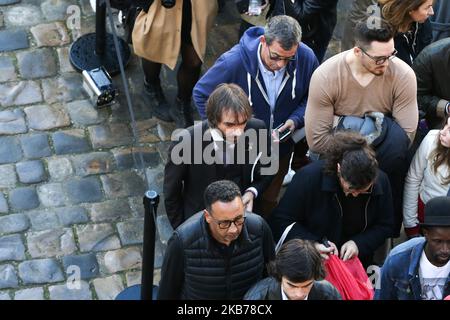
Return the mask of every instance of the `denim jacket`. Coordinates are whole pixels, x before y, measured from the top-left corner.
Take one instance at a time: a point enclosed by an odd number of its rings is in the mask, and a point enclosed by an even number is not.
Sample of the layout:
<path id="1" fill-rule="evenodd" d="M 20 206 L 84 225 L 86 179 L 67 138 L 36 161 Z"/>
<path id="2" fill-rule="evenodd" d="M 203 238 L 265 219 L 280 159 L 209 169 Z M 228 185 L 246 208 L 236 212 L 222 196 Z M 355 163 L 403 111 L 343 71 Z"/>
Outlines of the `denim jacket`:
<path id="1" fill-rule="evenodd" d="M 376 300 L 421 300 L 421 287 L 419 275 L 419 265 L 421 256 L 426 242 L 424 237 L 418 237 L 410 240 L 394 248 L 389 255 L 384 264 L 381 270 L 381 277 L 380 286 L 377 286 L 375 297 Z M 443 297 L 450 295 L 450 275 L 448 275 L 447 282 L 444 290 Z"/>

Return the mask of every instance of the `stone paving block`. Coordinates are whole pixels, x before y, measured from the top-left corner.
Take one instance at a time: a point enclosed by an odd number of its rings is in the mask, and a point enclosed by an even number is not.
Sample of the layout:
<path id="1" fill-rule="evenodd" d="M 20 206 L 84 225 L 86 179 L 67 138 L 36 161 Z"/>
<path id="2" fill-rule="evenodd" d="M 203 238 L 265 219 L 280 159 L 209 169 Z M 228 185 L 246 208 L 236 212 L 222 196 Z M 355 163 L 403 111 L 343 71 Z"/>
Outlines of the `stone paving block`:
<path id="1" fill-rule="evenodd" d="M 0 301 L 3 300 L 11 300 L 11 298 L 8 292 L 0 292 Z"/>
<path id="2" fill-rule="evenodd" d="M 44 292 L 42 287 L 35 287 L 37 288 L 32 288 L 20 290 L 16 291 L 14 295 L 14 300 L 44 300 Z"/>
<path id="3" fill-rule="evenodd" d="M 25 30 L 5 30 L 0 32 L 0 52 L 11 51 L 22 49 L 25 49 L 29 47 L 29 43 L 27 33 Z"/>
<path id="4" fill-rule="evenodd" d="M 64 276 L 62 271 L 60 267 L 55 259 L 39 259 L 37 260 L 31 260 L 20 263 L 18 268 L 19 272 L 19 276 L 22 280 L 24 284 L 42 284 L 59 282 L 64 280 Z"/>
<path id="5" fill-rule="evenodd" d="M 70 37 L 65 26 L 62 22 L 53 22 L 55 23 L 42 24 L 29 28 L 32 34 L 36 41 L 38 47 L 44 47 L 49 46 L 47 47 L 62 46 L 68 44 L 70 41 Z"/>
<path id="6" fill-rule="evenodd" d="M 31 5 L 18 5 L 13 7 L 6 11 L 5 16 L 7 25 L 12 26 L 31 26 L 39 23 L 43 19 L 42 14 L 40 10 L 37 6 Z"/>
<path id="7" fill-rule="evenodd" d="M 43 13 L 45 18 L 49 21 L 58 20 L 65 20 L 67 16 L 67 10 L 69 5 L 73 4 L 73 2 L 69 2 L 64 0 L 45 0 L 41 5 L 41 9 Z"/>
<path id="8" fill-rule="evenodd" d="M 66 182 L 64 186 L 65 188 L 66 194 L 72 204 L 76 204 L 88 202 L 97 202 L 103 200 L 103 194 L 101 189 L 101 185 L 96 177 L 86 177 L 88 178 L 76 179 L 71 179 Z"/>
<path id="9" fill-rule="evenodd" d="M 20 213 L 18 214 L 13 214 L 4 216 L 0 216 L 0 234 L 15 233 L 26 231 L 30 226 L 29 218 L 25 215 Z"/>
<path id="10" fill-rule="evenodd" d="M 8 110 L 0 112 L 0 135 L 11 135 L 16 134 L 23 133 L 27 132 L 27 127 L 25 121 L 24 115 L 22 111 L 18 109 L 14 110 Z"/>
<path id="11" fill-rule="evenodd" d="M 0 28 L 3 28 L 4 26 L 4 16 L 3 12 L 0 11 Z"/>
<path id="12" fill-rule="evenodd" d="M 92 153 L 74 156 L 72 157 L 73 167 L 74 165 L 76 175 L 84 177 L 85 176 L 110 172 L 115 168 L 113 158 L 111 154 L 107 152 L 96 152 Z"/>
<path id="13" fill-rule="evenodd" d="M 155 269 L 163 267 L 162 266 L 162 265 L 167 246 L 163 245 L 160 241 L 156 241 L 155 244 L 155 248 L 154 263 Z"/>
<path id="14" fill-rule="evenodd" d="M 91 220 L 94 222 L 115 221 L 126 218 L 130 217 L 131 211 L 127 199 L 120 199 L 118 200 L 113 200 L 107 201 L 100 203 L 93 204 L 91 208 Z"/>
<path id="15" fill-rule="evenodd" d="M 92 300 L 92 295 L 89 288 L 89 284 L 83 280 L 79 282 L 79 289 L 74 282 L 73 287 L 69 288 L 67 284 L 51 286 L 49 287 L 50 299 L 53 300 Z"/>
<path id="16" fill-rule="evenodd" d="M 29 127 L 36 130 L 49 130 L 69 126 L 70 124 L 70 118 L 61 105 L 57 104 L 52 106 L 44 105 L 39 105 L 25 108 L 24 110 L 27 116 Z"/>
<path id="17" fill-rule="evenodd" d="M 21 162 L 16 164 L 16 171 L 20 182 L 29 184 L 30 183 L 38 183 L 43 181 L 47 179 L 47 175 L 42 161 L 38 160 L 34 160 L 30 161 Z"/>
<path id="18" fill-rule="evenodd" d="M 88 100 L 77 100 L 79 101 L 74 101 L 65 105 L 74 124 L 85 126 L 89 125 L 98 124 L 102 122 L 107 118 L 107 114 L 106 109 L 98 110 L 93 107 L 92 103 Z"/>
<path id="19" fill-rule="evenodd" d="M 101 263 L 109 273 L 114 273 L 126 270 L 141 268 L 142 258 L 140 250 L 138 248 L 130 247 L 129 248 L 109 251 L 105 254 Z"/>
<path id="20" fill-rule="evenodd" d="M 37 187 L 37 191 L 40 201 L 44 207 L 56 207 L 60 206 L 65 205 L 68 201 L 63 189 L 63 185 L 60 183 L 51 183 L 43 185 Z"/>
<path id="21" fill-rule="evenodd" d="M 85 98 L 86 95 L 82 86 L 82 79 L 81 74 L 75 73 L 67 73 L 57 78 L 49 79 L 42 80 L 42 86 L 44 93 L 44 98 L 47 103 L 52 104 L 58 102 L 68 102 Z"/>
<path id="22" fill-rule="evenodd" d="M 133 272 L 128 272 L 126 273 L 126 277 L 127 287 L 130 287 L 134 285 L 138 285 L 141 284 L 142 276 L 142 272 L 138 271 L 131 271 Z"/>
<path id="23" fill-rule="evenodd" d="M 37 103 L 42 101 L 42 96 L 39 84 L 33 81 L 22 81 L 18 83 L 16 82 L 0 84 L 0 106 L 4 107 L 24 105 L 28 104 Z M 1 44 L 1 38 L 0 41 Z"/>
<path id="24" fill-rule="evenodd" d="M 53 133 L 52 136 L 53 144 L 57 155 L 73 153 L 80 153 L 85 152 L 90 150 L 90 147 L 83 130 L 79 129 L 73 129 L 71 130 L 61 131 Z"/>
<path id="25" fill-rule="evenodd" d="M 8 261 L 12 260 L 16 261 L 20 261 L 25 259 L 25 248 L 21 238 L 19 234 L 11 235 L 0 237 L 0 261 Z"/>
<path id="26" fill-rule="evenodd" d="M 76 251 L 76 247 L 73 233 L 71 228 L 67 228 L 65 229 L 55 229 L 36 232 L 29 232 L 27 235 L 27 239 L 28 249 L 30 254 L 32 258 L 41 258 L 56 257 L 68 255 L 72 254 Z"/>
<path id="27" fill-rule="evenodd" d="M 71 207 L 55 208 L 55 212 L 57 215 L 61 224 L 66 227 L 71 226 L 75 224 L 78 224 L 87 223 L 89 220 L 88 216 L 87 211 L 84 207 Z"/>
<path id="28" fill-rule="evenodd" d="M 82 13 L 87 16 L 91 16 L 96 14 L 95 13 L 92 9 L 91 5 L 90 4 L 90 0 L 81 0 L 81 5 Z"/>
<path id="29" fill-rule="evenodd" d="M 136 122 L 137 132 L 138 132 L 139 142 L 144 143 L 155 143 L 160 142 L 160 140 L 158 136 L 154 134 L 154 129 L 155 129 L 158 122 L 158 120 L 154 118 L 150 118 L 152 119 L 147 119 L 139 121 Z"/>
<path id="30" fill-rule="evenodd" d="M 64 73 L 68 72 L 72 72 L 75 71 L 75 70 L 71 64 L 70 62 L 69 55 L 69 47 L 65 47 L 61 48 L 57 48 L 57 51 L 60 68 L 60 72 Z"/>
<path id="31" fill-rule="evenodd" d="M 57 64 L 52 50 L 48 48 L 44 48 L 31 51 L 21 52 L 17 54 L 19 70 L 22 78 L 27 79 L 34 79 L 46 77 L 55 76 L 57 72 Z"/>
<path id="32" fill-rule="evenodd" d="M 138 147 L 136 148 L 132 148 L 116 149 L 112 151 L 118 167 L 120 169 L 129 169 L 134 168 L 136 169 L 141 168 L 140 157 L 139 153 L 141 152 L 145 167 L 156 167 L 161 163 L 161 159 L 158 151 L 153 147 Z"/>
<path id="33" fill-rule="evenodd" d="M 40 202 L 38 196 L 34 187 L 20 187 L 22 188 L 17 188 L 9 192 L 9 199 L 12 210 L 16 211 L 20 211 L 33 209 L 39 206 Z"/>
<path id="34" fill-rule="evenodd" d="M 144 220 L 142 219 L 132 219 L 117 224 L 117 227 L 120 238 L 123 245 L 127 245 L 140 244 L 143 242 L 143 238 Z"/>
<path id="35" fill-rule="evenodd" d="M 1 56 L 0 59 L 0 82 L 12 81 L 17 79 L 17 77 L 15 69 L 12 58 L 11 58 L 7 56 Z M 1 21 L 0 23 L 0 28 L 1 26 Z M 2 19 L 0 16 L 0 20 Z M 0 15 L 1 17 L 1 12 Z M 0 46 L 2 45 L 1 43 Z"/>
<path id="36" fill-rule="evenodd" d="M 127 124 L 119 123 L 116 123 L 108 125 L 98 125 L 89 127 L 89 132 L 94 149 L 95 148 L 110 148 L 123 145 L 127 145 L 132 143 L 132 136 L 131 131 Z"/>
<path id="37" fill-rule="evenodd" d="M 47 159 L 47 166 L 51 179 L 55 181 L 60 181 L 64 180 L 73 175 L 73 170 L 72 165 L 69 159 L 67 158 L 62 158 L 61 157 L 57 158 Z"/>
<path id="38" fill-rule="evenodd" d="M 136 197 L 130 197 L 128 198 L 130 206 L 131 212 L 132 212 L 132 216 L 136 218 L 143 218 L 144 216 L 143 196 L 138 196 Z"/>
<path id="39" fill-rule="evenodd" d="M 168 123 L 158 122 L 157 127 L 157 132 L 158 136 L 161 141 L 171 141 L 172 133 L 174 129 L 175 129 L 173 124 Z"/>
<path id="40" fill-rule="evenodd" d="M 167 245 L 168 240 L 169 240 L 173 233 L 173 228 L 166 214 L 164 214 L 157 217 L 157 222 L 158 234 L 159 238 L 163 245 Z"/>
<path id="41" fill-rule="evenodd" d="M 56 228 L 61 227 L 61 225 L 57 216 L 54 211 L 50 210 L 50 211 L 43 210 L 39 210 L 37 211 L 27 212 L 27 216 L 31 222 L 32 230 L 35 231 L 48 230 Z"/>
<path id="42" fill-rule="evenodd" d="M 161 164 L 159 166 L 147 169 L 147 177 L 149 181 L 151 181 L 152 186 L 153 190 L 154 190 L 161 195 L 163 193 L 164 173 L 164 166 L 165 165 Z"/>
<path id="43" fill-rule="evenodd" d="M 21 160 L 22 156 L 22 149 L 21 151 L 19 140 L 15 137 L 0 137 L 0 164 L 16 162 L 20 160 Z"/>
<path id="44" fill-rule="evenodd" d="M 13 265 L 8 264 L 6 265 L 0 265 L 0 289 L 9 288 L 14 288 L 18 287 L 18 279 Z"/>
<path id="45" fill-rule="evenodd" d="M 115 234 L 114 230 L 110 224 L 94 224 L 92 225 L 77 226 L 76 228 L 80 249 L 81 252 L 98 251 L 104 251 L 117 249 L 121 247 L 119 239 Z"/>
<path id="46" fill-rule="evenodd" d="M 113 199 L 121 197 L 143 195 L 146 190 L 145 185 L 142 178 L 134 172 L 120 172 L 120 173 L 101 176 L 102 183 L 107 197 Z"/>
<path id="47" fill-rule="evenodd" d="M 8 213 L 9 209 L 8 204 L 5 197 L 3 193 L 0 193 L 0 213 Z M 0 167 L 0 172 L 1 170 L 1 165 Z M 1 173 L 0 175 L 0 180 L 1 178 Z M 13 175 L 13 172 L 12 173 Z"/>
<path id="48" fill-rule="evenodd" d="M 97 279 L 93 280 L 93 284 L 99 300 L 114 300 L 119 293 L 124 290 L 124 287 L 120 275 L 115 275 L 105 278 Z"/>
<path id="49" fill-rule="evenodd" d="M 84 280 L 94 278 L 99 276 L 99 267 L 97 261 L 96 255 L 92 253 L 87 254 L 66 256 L 62 260 L 63 264 L 65 273 L 66 271 L 66 276 L 69 276 L 73 274 L 74 267 L 78 267 L 80 278 Z"/>
<path id="50" fill-rule="evenodd" d="M 14 187 L 17 181 L 16 175 L 15 174 L 14 165 L 0 165 L 0 188 L 10 188 Z M 1 143 L 0 145 L 0 150 L 1 148 Z M 1 137 L 0 140 L 1 142 Z"/>
<path id="51" fill-rule="evenodd" d="M 48 138 L 47 134 L 41 133 L 37 133 L 39 134 L 34 134 L 26 136 L 21 136 L 20 139 L 21 144 L 24 156 L 27 158 L 41 158 L 50 156 L 52 152 L 48 142 Z"/>
<path id="52" fill-rule="evenodd" d="M 0 0 L 0 5 L 9 5 L 18 3 L 22 0 Z"/>

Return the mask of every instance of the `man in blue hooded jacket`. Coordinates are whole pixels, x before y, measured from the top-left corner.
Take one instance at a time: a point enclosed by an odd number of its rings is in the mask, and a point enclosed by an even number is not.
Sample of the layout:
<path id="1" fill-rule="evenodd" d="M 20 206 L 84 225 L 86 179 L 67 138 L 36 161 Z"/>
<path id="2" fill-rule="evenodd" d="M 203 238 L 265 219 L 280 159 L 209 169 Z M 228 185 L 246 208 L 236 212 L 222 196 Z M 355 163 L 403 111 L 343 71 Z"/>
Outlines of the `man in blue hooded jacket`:
<path id="1" fill-rule="evenodd" d="M 239 43 L 227 52 L 225 52 L 197 83 L 193 91 L 193 99 L 201 117 L 205 119 L 205 104 L 211 92 L 221 83 L 234 83 L 240 86 L 248 95 L 255 117 L 264 121 L 267 127 L 271 130 L 281 125 L 279 132 L 287 130 L 293 131 L 304 127 L 304 115 L 307 101 L 310 79 L 314 70 L 318 67 L 318 62 L 312 50 L 306 45 L 301 42 L 301 28 L 296 20 L 284 15 L 271 18 L 265 27 L 254 27 L 247 30 L 242 37 Z M 289 168 L 289 161 L 295 145 L 291 139 L 287 139 L 280 143 L 279 156 L 279 170 L 271 185 L 262 197 L 261 207 L 263 215 L 268 216 L 277 203 L 277 198 L 283 179 Z M 302 156 L 308 149 L 298 142 L 296 150 L 296 156 Z"/>

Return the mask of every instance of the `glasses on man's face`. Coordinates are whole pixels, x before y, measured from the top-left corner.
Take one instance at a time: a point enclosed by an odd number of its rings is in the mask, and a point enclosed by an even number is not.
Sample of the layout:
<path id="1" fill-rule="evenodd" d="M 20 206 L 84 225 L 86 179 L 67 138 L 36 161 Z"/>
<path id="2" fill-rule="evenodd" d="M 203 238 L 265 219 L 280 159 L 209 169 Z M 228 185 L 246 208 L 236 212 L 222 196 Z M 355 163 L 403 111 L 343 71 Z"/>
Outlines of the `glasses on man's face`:
<path id="1" fill-rule="evenodd" d="M 276 53 L 273 53 L 268 46 L 267 47 L 269 54 L 269 58 L 274 61 L 295 61 L 296 59 L 296 55 L 290 56 L 292 57 L 284 57 L 280 56 Z"/>
<path id="2" fill-rule="evenodd" d="M 398 52 L 396 49 L 391 55 L 387 56 L 373 56 L 369 54 L 363 49 L 360 46 L 359 48 L 360 50 L 371 59 L 375 62 L 376 65 L 381 65 L 385 63 L 385 61 L 393 59 L 396 56 Z"/>
<path id="3" fill-rule="evenodd" d="M 243 225 L 245 221 L 246 217 L 244 216 L 239 216 L 237 217 L 233 220 L 222 220 L 222 221 L 215 219 L 210 213 L 209 217 L 210 216 L 214 222 L 218 225 L 220 229 L 226 229 L 230 228 L 231 224 L 234 223 L 236 227 Z"/>

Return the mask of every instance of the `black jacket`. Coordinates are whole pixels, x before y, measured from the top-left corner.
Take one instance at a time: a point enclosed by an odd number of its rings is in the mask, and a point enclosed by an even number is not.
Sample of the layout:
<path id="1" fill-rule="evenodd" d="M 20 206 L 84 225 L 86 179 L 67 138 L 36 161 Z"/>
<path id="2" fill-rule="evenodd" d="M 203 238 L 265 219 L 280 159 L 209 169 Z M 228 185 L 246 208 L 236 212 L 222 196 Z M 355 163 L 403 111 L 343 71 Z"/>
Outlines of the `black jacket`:
<path id="1" fill-rule="evenodd" d="M 317 51 L 324 47 L 326 48 L 332 36 L 337 20 L 337 10 L 336 8 L 338 0 L 296 0 L 293 4 L 291 0 L 276 0 L 275 7 L 273 11 L 273 15 L 287 15 L 296 19 L 302 27 L 302 42 L 306 43 L 317 55 Z"/>
<path id="2" fill-rule="evenodd" d="M 246 219 L 240 235 L 229 247 L 219 243 L 211 236 L 208 225 L 204 217 L 203 212 L 199 212 L 190 218 L 176 230 L 169 241 L 161 271 L 161 278 L 158 296 L 159 300 L 174 299 L 182 299 L 186 300 L 195 299 L 242 299 L 246 292 L 266 274 L 264 265 L 274 258 L 274 244 L 270 229 L 262 217 L 252 213 L 246 213 Z"/>
<path id="3" fill-rule="evenodd" d="M 203 144 L 199 149 L 198 142 L 194 142 L 194 131 L 201 137 L 209 128 L 206 120 L 187 129 L 179 141 L 173 143 L 169 150 L 168 160 L 164 172 L 164 191 L 166 212 L 171 223 L 174 229 L 195 213 L 204 209 L 203 198 L 204 191 L 209 184 L 220 179 L 217 174 L 217 167 L 213 164 L 206 164 L 202 160 L 202 155 L 206 148 L 210 148 L 214 145 L 211 135 L 205 135 L 205 141 L 202 141 Z M 266 150 L 269 150 L 267 135 L 265 141 L 260 141 L 259 136 L 256 145 L 246 140 L 245 154 L 245 164 L 241 165 L 242 172 L 240 189 L 243 193 L 247 188 L 252 187 L 256 188 L 259 198 L 270 183 L 273 177 L 268 175 L 261 175 L 261 161 L 257 163 L 254 170 L 254 179 L 252 183 L 251 178 L 252 171 L 257 155 L 260 151 L 260 144 L 266 143 Z M 191 148 L 191 156 L 187 161 L 180 164 L 175 164 L 171 156 L 172 150 L 183 141 L 188 141 Z M 248 121 L 245 131 L 249 129 L 265 129 L 264 121 L 252 119 Z M 196 162 L 196 157 L 200 158 L 201 164 L 188 164 Z"/>
<path id="4" fill-rule="evenodd" d="M 430 21 L 426 19 L 426 22 L 422 23 L 414 23 L 408 37 L 408 33 L 398 33 L 394 38 L 395 49 L 398 51 L 397 56 L 399 58 L 411 66 L 414 60 L 417 56 L 425 47 L 431 43 L 432 37 L 432 30 Z"/>
<path id="5" fill-rule="evenodd" d="M 244 297 L 244 300 L 282 300 L 281 289 L 281 283 L 271 276 L 260 281 L 256 284 L 248 291 Z M 308 296 L 308 300 L 342 300 L 341 296 L 337 290 L 332 284 L 325 280 L 321 281 L 315 281 Z"/>
<path id="6" fill-rule="evenodd" d="M 417 79 L 417 89 L 419 109 L 424 112 L 427 120 L 432 128 L 440 128 L 443 119 L 437 115 L 436 110 L 439 103 L 443 108 L 446 102 L 450 100 L 450 38 L 446 38 L 431 44 L 427 47 L 419 54 L 414 62 L 413 66 Z"/>
<path id="7" fill-rule="evenodd" d="M 272 214 L 270 222 L 275 240 L 278 240 L 286 227 L 295 222 L 285 241 L 294 238 L 319 241 L 325 236 L 339 247 L 349 240 L 354 240 L 359 250 L 359 256 L 370 257 L 373 253 L 386 239 L 392 235 L 394 218 L 393 205 L 389 181 L 385 173 L 379 170 L 378 175 L 373 187 L 372 193 L 366 204 L 365 220 L 365 225 L 355 227 L 362 230 L 348 239 L 342 237 L 343 230 L 341 204 L 337 196 L 340 186 L 336 175 L 327 175 L 323 173 L 324 161 L 316 161 L 297 172 L 294 177 L 279 204 Z"/>

